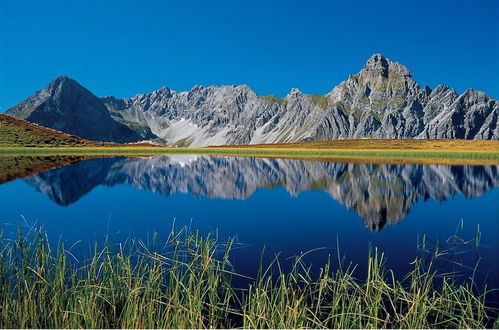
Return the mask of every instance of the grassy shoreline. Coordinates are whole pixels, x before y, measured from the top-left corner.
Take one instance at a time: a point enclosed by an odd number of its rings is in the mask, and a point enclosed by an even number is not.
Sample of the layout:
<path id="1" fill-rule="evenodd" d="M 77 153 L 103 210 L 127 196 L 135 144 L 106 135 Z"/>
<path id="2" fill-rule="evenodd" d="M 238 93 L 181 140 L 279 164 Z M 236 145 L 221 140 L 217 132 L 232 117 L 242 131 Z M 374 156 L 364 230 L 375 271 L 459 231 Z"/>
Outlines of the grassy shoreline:
<path id="1" fill-rule="evenodd" d="M 384 148 L 374 149 L 359 149 L 307 148 L 292 147 L 282 148 L 269 146 L 265 147 L 244 146 L 232 147 L 207 147 L 199 148 L 145 147 L 121 146 L 119 147 L 55 147 L 51 148 L 9 147 L 0 147 L 0 156 L 26 156 L 35 155 L 39 156 L 60 155 L 74 155 L 97 156 L 107 155 L 112 156 L 143 156 L 189 154 L 196 155 L 237 156 L 246 157 L 287 158 L 333 161 L 358 162 L 404 163 L 439 164 L 499 164 L 499 149 L 495 151 L 470 151 L 434 150 L 388 149 Z"/>
<path id="2" fill-rule="evenodd" d="M 360 139 L 330 140 L 288 143 L 281 143 L 246 145 L 227 145 L 208 147 L 174 147 L 156 146 L 147 142 L 126 144 L 90 141 L 45 127 L 41 126 L 6 115 L 0 115 L 0 156 L 66 155 L 105 156 L 142 156 L 178 154 L 199 154 L 225 156 L 237 156 L 305 159 L 344 162 L 409 163 L 426 164 L 499 164 L 499 141 L 488 140 L 434 139 Z"/>
<path id="3" fill-rule="evenodd" d="M 245 288 L 235 288 L 231 281 L 237 275 L 231 265 L 230 258 L 233 241 L 222 244 L 209 236 L 205 237 L 196 232 L 172 232 L 165 243 L 153 238 L 152 245 L 167 246 L 162 253 L 139 241 L 130 240 L 124 245 L 95 247 L 89 258 L 75 262 L 74 256 L 61 245 L 56 251 L 51 250 L 47 234 L 38 229 L 29 238 L 21 234 L 13 240 L 0 237 L 0 328 L 274 328 L 478 328 L 498 326 L 497 312 L 486 304 L 487 290 L 478 293 L 472 279 L 461 284 L 454 281 L 451 273 L 440 274 L 434 269 L 432 260 L 416 259 L 412 270 L 401 280 L 395 279 L 393 272 L 385 268 L 383 254 L 374 249 L 368 260 L 368 273 L 362 281 L 355 278 L 355 268 L 333 269 L 330 262 L 325 263 L 318 275 L 314 275 L 298 255 L 290 272 L 283 272 L 277 259 L 267 267 L 261 267 L 258 276 Z"/>

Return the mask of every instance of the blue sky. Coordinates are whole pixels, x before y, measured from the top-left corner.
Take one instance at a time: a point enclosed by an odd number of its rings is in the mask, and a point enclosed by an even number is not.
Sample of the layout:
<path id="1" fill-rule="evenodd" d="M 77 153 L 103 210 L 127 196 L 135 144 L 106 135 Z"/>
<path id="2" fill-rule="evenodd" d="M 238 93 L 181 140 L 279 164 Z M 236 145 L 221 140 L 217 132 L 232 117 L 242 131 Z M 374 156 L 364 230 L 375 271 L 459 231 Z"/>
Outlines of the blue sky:
<path id="1" fill-rule="evenodd" d="M 377 52 L 406 65 L 420 84 L 433 87 L 442 82 L 461 92 L 470 87 L 482 90 L 494 97 L 499 98 L 499 0 L 450 1 L 254 1 L 154 1 L 150 0 L 134 1 L 36 1 L 2 0 L 0 4 L 0 112 L 21 101 L 59 75 L 68 75 L 99 96 L 111 95 L 126 97 L 153 90 L 165 85 L 176 90 L 188 90 L 195 85 L 248 84 L 259 94 L 285 96 L 293 86 L 307 93 L 323 94 L 361 68 L 368 57 Z"/>

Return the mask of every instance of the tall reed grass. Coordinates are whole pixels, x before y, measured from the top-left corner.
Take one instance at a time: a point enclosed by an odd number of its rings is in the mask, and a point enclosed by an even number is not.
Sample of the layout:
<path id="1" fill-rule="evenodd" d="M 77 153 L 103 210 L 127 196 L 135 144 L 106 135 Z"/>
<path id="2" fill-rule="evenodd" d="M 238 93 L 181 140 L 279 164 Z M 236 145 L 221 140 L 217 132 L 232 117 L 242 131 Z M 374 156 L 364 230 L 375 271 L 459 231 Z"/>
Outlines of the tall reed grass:
<path id="1" fill-rule="evenodd" d="M 184 230 L 171 233 L 165 243 L 155 238 L 148 244 L 132 240 L 119 245 L 105 244 L 101 249 L 95 244 L 90 258 L 78 259 L 61 244 L 56 249 L 52 249 L 47 236 L 41 229 L 29 235 L 19 233 L 17 239 L 10 239 L 0 234 L 0 328 L 296 328 L 478 328 L 498 326 L 495 311 L 486 304 L 487 289 L 478 293 L 472 282 L 457 282 L 451 274 L 439 274 L 431 261 L 420 257 L 413 262 L 413 270 L 400 280 L 396 279 L 393 271 L 386 269 L 384 255 L 374 248 L 368 260 L 367 275 L 362 281 L 355 277 L 355 267 L 347 266 L 334 269 L 328 261 L 315 277 L 300 255 L 295 259 L 291 271 L 283 271 L 278 258 L 264 268 L 262 264 L 257 275 L 246 288 L 236 288 L 232 281 L 237 275 L 230 262 L 232 241 L 222 244 L 212 237 Z"/>

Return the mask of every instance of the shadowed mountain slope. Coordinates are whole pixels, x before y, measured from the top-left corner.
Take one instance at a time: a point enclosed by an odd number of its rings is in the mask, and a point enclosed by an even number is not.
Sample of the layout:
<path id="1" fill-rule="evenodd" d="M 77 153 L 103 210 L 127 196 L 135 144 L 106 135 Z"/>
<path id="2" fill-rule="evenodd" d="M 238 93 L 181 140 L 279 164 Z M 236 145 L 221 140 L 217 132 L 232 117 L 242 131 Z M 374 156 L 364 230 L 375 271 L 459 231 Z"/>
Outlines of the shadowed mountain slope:
<path id="1" fill-rule="evenodd" d="M 125 125 L 114 120 L 101 100 L 75 81 L 67 77 L 60 77 L 52 81 L 49 85 L 7 111 L 7 114 L 44 126 L 87 139 L 97 141 L 124 142 L 135 142 L 144 138 Z M 151 135 L 145 137 L 150 139 Z"/>

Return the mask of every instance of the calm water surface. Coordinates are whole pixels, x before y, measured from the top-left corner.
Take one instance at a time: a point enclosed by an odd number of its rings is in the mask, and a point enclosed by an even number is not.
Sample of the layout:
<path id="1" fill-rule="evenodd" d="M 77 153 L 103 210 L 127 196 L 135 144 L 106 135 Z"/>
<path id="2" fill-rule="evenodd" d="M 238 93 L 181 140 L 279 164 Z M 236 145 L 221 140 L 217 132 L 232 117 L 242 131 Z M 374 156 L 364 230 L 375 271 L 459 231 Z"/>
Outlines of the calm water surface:
<path id="1" fill-rule="evenodd" d="M 499 288 L 499 166 L 394 165 L 348 164 L 276 159 L 194 156 L 162 156 L 142 159 L 117 157 L 88 160 L 0 184 L 0 222 L 7 234 L 14 234 L 19 223 L 28 226 L 39 222 L 54 240 L 63 240 L 76 253 L 88 251 L 90 243 L 107 235 L 115 242 L 122 242 L 131 237 L 146 240 L 154 232 L 165 238 L 174 223 L 177 227 L 188 225 L 205 233 L 214 232 L 223 240 L 235 236 L 241 245 L 234 254 L 233 263 L 238 271 L 249 275 L 254 274 L 264 247 L 266 261 L 280 251 L 283 259 L 317 248 L 324 248 L 310 253 L 307 260 L 315 265 L 323 264 L 329 255 L 340 255 L 358 265 L 361 277 L 371 244 L 385 253 L 387 264 L 401 274 L 407 271 L 418 252 L 417 245 L 424 233 L 433 242 L 443 242 L 456 233 L 465 240 L 473 240 L 480 225 L 481 247 L 478 252 L 470 246 L 459 244 L 458 251 L 448 259 L 473 265 L 479 260 L 479 278 Z"/>

